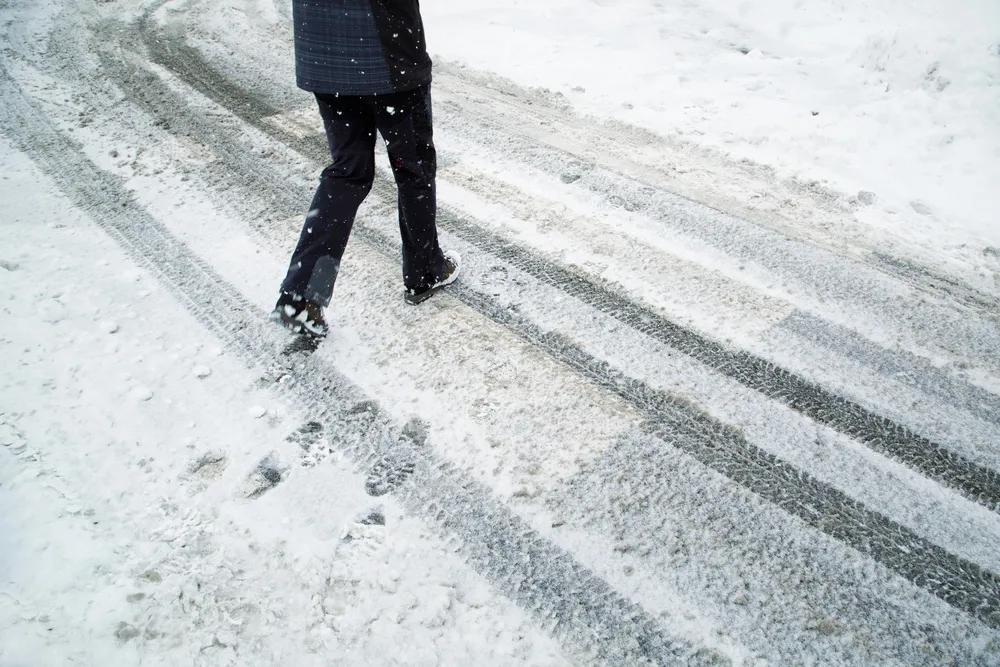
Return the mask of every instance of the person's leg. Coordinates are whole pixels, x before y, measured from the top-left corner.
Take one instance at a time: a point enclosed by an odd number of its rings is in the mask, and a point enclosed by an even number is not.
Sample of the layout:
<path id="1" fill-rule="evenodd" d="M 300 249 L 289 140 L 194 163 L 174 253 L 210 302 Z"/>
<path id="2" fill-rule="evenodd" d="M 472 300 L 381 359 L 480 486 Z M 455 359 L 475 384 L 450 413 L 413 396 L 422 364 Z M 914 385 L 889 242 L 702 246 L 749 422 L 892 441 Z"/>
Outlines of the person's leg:
<path id="1" fill-rule="evenodd" d="M 284 295 L 323 307 L 329 305 L 338 271 L 358 208 L 371 189 L 374 176 L 374 149 L 377 124 L 375 108 L 371 98 L 316 95 L 333 162 L 324 170 L 281 289 Z"/>
<path id="2" fill-rule="evenodd" d="M 436 155 L 433 139 L 430 86 L 426 85 L 415 90 L 378 97 L 376 108 L 378 129 L 385 141 L 398 190 L 399 223 L 402 241 L 402 267 L 405 288 L 412 290 L 421 290 L 441 280 L 447 270 L 446 261 L 439 246 L 436 225 Z"/>

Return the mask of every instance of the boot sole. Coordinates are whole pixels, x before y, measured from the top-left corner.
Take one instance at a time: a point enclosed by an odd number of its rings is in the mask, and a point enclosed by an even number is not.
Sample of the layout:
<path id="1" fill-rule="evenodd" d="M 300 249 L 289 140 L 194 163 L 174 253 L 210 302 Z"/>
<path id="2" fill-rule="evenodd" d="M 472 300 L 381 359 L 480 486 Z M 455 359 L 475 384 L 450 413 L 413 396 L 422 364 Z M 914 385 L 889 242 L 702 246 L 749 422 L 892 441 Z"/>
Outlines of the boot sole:
<path id="1" fill-rule="evenodd" d="M 272 311 L 268 318 L 272 322 L 293 334 L 306 338 L 320 341 L 327 337 L 327 332 L 316 332 L 297 319 L 289 318 L 276 311 Z"/>
<path id="2" fill-rule="evenodd" d="M 429 299 L 436 293 L 442 289 L 456 282 L 461 271 L 461 264 L 458 264 L 454 272 L 447 279 L 428 289 L 419 293 L 413 293 L 408 290 L 404 291 L 404 300 L 411 305 L 418 305 Z"/>

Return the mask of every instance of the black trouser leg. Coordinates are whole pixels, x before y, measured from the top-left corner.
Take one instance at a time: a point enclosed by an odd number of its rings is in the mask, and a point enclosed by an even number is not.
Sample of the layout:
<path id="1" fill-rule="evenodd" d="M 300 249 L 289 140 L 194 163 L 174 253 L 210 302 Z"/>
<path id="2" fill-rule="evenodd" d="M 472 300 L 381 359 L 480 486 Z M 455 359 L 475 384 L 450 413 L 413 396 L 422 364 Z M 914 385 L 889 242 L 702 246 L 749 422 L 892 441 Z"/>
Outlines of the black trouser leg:
<path id="1" fill-rule="evenodd" d="M 323 172 L 282 287 L 282 291 L 324 306 L 329 305 L 338 271 L 358 208 L 370 191 L 374 177 L 374 151 L 376 128 L 376 110 L 371 98 L 343 97 L 316 95 L 333 161 Z"/>
<path id="2" fill-rule="evenodd" d="M 430 84 L 414 90 L 378 98 L 376 113 L 378 129 L 385 140 L 398 191 L 399 224 L 402 242 L 402 265 L 404 286 L 413 289 L 421 289 L 439 280 L 444 272 L 444 259 L 438 241 L 436 222 L 436 155 L 433 138 Z"/>
<path id="3" fill-rule="evenodd" d="M 381 96 L 359 97 L 317 95 L 333 162 L 324 171 L 281 290 L 323 306 L 329 305 L 337 275 L 358 208 L 371 189 L 374 176 L 374 147 L 376 130 L 384 137 L 397 186 L 404 286 L 411 289 L 422 289 L 439 280 L 444 272 L 444 258 L 438 243 L 436 224 L 436 154 L 433 142 L 430 89 L 429 85 L 410 91 Z"/>

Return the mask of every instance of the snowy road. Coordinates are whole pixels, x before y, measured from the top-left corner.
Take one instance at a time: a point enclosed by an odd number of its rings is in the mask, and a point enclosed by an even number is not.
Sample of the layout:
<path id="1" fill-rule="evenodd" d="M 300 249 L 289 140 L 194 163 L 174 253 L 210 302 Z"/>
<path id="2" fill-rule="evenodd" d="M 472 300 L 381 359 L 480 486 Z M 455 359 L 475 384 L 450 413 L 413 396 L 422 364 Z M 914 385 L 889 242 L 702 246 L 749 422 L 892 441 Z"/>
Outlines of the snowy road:
<path id="1" fill-rule="evenodd" d="M 285 354 L 286 339 L 263 320 L 326 151 L 314 110 L 292 83 L 287 5 L 279 0 L 62 2 L 0 1 L 4 49 L 0 76 L 4 211 L 0 228 L 3 378 L 0 382 L 0 566 L 0 664 L 723 664 L 998 664 L 1000 656 L 1000 293 L 989 281 L 934 266 L 903 243 L 889 246 L 853 220 L 844 202 L 626 125 L 579 116 L 562 99 L 448 62 L 437 63 L 434 93 L 441 172 L 441 237 L 468 262 L 460 284 L 417 310 L 400 300 L 393 189 L 384 164 L 356 226 L 332 312 L 334 334 L 314 355 Z"/>

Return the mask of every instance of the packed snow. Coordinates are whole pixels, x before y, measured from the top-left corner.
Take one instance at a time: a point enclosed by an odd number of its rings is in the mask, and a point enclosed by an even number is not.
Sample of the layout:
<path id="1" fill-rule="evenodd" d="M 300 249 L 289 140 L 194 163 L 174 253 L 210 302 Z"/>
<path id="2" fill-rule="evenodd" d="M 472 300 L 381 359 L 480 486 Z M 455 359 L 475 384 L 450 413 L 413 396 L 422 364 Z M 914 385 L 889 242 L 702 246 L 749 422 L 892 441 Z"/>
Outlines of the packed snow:
<path id="1" fill-rule="evenodd" d="M 327 155 L 313 99 L 294 88 L 289 0 L 46 0 L 0 4 L 0 495 L 0 665 L 125 664 L 269 665 L 860 664 L 998 664 L 1000 657 L 1000 222 L 1000 5 L 993 0 L 842 3 L 621 0 L 425 0 L 421 3 L 432 57 L 442 243 L 465 258 L 460 282 L 417 309 L 401 300 L 394 191 L 383 155 L 373 192 L 358 216 L 330 310 L 331 337 L 305 355 L 264 320 Z"/>

